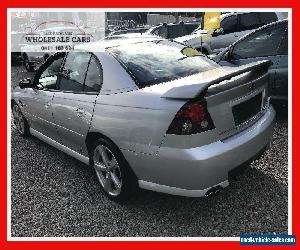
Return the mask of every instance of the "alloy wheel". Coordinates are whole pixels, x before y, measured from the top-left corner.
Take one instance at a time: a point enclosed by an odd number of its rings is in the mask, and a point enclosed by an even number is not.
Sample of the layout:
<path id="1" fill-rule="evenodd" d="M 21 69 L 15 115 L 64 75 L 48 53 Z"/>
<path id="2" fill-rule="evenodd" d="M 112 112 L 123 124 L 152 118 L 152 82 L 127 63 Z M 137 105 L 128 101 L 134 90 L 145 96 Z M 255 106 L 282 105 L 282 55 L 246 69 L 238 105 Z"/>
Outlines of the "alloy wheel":
<path id="1" fill-rule="evenodd" d="M 117 196 L 121 193 L 122 185 L 122 179 L 121 170 L 117 160 L 115 156 L 108 147 L 105 146 L 101 144 L 94 149 L 94 153 L 93 157 L 94 167 L 99 181 L 105 192 L 112 196 Z"/>

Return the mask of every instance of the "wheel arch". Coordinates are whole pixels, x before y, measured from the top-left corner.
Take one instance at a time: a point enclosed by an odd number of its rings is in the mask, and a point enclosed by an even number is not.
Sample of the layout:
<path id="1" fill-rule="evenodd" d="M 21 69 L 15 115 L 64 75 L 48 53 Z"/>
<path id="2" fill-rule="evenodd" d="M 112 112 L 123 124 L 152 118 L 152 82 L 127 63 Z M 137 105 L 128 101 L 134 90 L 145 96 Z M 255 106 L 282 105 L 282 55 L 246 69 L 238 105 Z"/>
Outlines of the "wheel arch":
<path id="1" fill-rule="evenodd" d="M 93 144 L 94 141 L 99 139 L 102 138 L 107 140 L 111 142 L 120 152 L 122 156 L 126 162 L 128 166 L 134 175 L 136 179 L 138 179 L 136 174 L 132 167 L 131 167 L 129 163 L 122 152 L 119 146 L 111 139 L 109 137 L 98 131 L 89 131 L 86 136 L 85 143 L 88 151 L 89 157 L 90 160 L 91 158 L 91 151 Z M 91 164 L 91 161 L 90 162 Z"/>
<path id="2" fill-rule="evenodd" d="M 89 153 L 92 146 L 92 143 L 96 140 L 102 138 L 108 140 L 112 143 L 120 150 L 120 149 L 114 141 L 109 138 L 109 137 L 98 131 L 89 131 L 86 136 L 85 141 L 85 143 L 88 151 Z"/>

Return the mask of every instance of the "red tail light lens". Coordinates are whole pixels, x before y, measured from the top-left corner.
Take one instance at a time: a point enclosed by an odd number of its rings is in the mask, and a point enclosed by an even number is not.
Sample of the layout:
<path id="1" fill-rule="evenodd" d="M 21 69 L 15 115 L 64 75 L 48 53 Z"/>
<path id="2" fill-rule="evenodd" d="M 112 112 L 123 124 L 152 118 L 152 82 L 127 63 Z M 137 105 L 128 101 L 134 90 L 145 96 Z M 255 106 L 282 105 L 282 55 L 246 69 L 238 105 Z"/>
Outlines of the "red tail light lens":
<path id="1" fill-rule="evenodd" d="M 214 124 L 208 111 L 207 110 L 206 100 L 197 101 L 193 100 L 188 102 L 184 105 L 181 108 L 177 113 L 168 129 L 167 134 L 185 135 L 189 135 L 199 133 L 206 131 L 211 130 L 215 128 Z"/>

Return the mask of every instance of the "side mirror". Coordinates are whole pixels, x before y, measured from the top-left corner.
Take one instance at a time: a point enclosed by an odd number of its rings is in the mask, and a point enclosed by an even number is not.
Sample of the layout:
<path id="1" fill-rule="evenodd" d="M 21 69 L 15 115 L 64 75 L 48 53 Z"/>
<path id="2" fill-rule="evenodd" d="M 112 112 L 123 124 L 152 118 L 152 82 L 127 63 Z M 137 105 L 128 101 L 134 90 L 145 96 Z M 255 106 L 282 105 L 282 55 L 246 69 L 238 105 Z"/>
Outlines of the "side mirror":
<path id="1" fill-rule="evenodd" d="M 223 58 L 220 60 L 223 60 L 229 62 L 233 60 L 233 56 L 232 56 L 234 48 L 235 47 L 231 47 L 231 49 L 230 47 L 224 55 L 223 53 Z"/>
<path id="2" fill-rule="evenodd" d="M 230 62 L 231 60 L 230 51 L 227 51 L 223 56 L 221 59 L 223 61 L 225 61 Z"/>
<path id="3" fill-rule="evenodd" d="M 24 79 L 19 82 L 19 85 L 21 89 L 27 88 L 31 88 L 32 87 L 32 83 L 30 78 L 26 78 L 28 79 Z"/>

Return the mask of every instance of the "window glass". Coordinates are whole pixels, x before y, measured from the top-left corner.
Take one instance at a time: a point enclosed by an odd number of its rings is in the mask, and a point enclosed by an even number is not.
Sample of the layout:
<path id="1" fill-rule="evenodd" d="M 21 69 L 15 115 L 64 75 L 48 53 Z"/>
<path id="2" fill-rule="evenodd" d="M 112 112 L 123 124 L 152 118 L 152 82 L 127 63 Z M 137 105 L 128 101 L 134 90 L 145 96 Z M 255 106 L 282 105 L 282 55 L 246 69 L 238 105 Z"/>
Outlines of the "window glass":
<path id="1" fill-rule="evenodd" d="M 61 63 L 62 65 L 63 58 L 65 54 L 63 53 L 52 58 L 54 59 L 49 62 L 50 64 L 45 64 L 46 69 L 40 73 L 40 75 L 38 80 L 38 84 L 40 84 L 43 88 L 48 89 L 56 89 L 57 87 L 57 83 L 58 75 L 60 71 Z"/>
<path id="2" fill-rule="evenodd" d="M 200 56 L 188 57 L 182 54 L 180 49 L 172 44 L 174 43 L 165 44 L 152 42 L 145 42 L 141 43 L 136 43 L 135 46 L 129 45 L 123 45 L 110 48 L 109 50 L 122 64 L 131 75 L 140 88 L 153 85 L 164 82 L 195 74 L 219 67 L 218 65 L 204 56 Z"/>
<path id="3" fill-rule="evenodd" d="M 250 13 L 239 14 L 240 22 L 240 29 L 241 31 L 246 30 L 255 29 L 261 26 L 259 17 L 258 13 L 254 12 Z"/>
<path id="4" fill-rule="evenodd" d="M 185 26 L 186 34 L 190 34 L 199 27 L 199 24 L 186 24 Z"/>
<path id="5" fill-rule="evenodd" d="M 224 34 L 236 32 L 237 30 L 237 17 L 235 16 L 230 16 L 226 18 L 224 18 L 221 22 L 221 27 L 223 30 L 223 32 Z"/>
<path id="6" fill-rule="evenodd" d="M 93 56 L 92 56 L 89 64 L 87 73 L 85 81 L 84 91 L 89 92 L 99 92 L 102 81 L 102 70 L 100 65 L 96 58 Z"/>
<path id="7" fill-rule="evenodd" d="M 160 27 L 159 27 L 155 30 L 154 30 L 153 34 L 159 36 L 163 38 L 167 38 L 168 36 L 168 31 L 166 26 L 162 26 Z"/>
<path id="8" fill-rule="evenodd" d="M 260 19 L 260 20 L 261 25 L 270 24 L 268 23 L 274 22 L 278 20 L 276 13 L 272 12 L 258 12 L 257 14 L 259 15 Z"/>
<path id="9" fill-rule="evenodd" d="M 235 45 L 232 53 L 233 59 L 238 59 L 249 58 L 269 56 L 276 55 L 279 46 L 281 41 L 284 30 L 281 26 L 274 26 L 257 32 L 241 41 L 241 42 Z"/>
<path id="10" fill-rule="evenodd" d="M 180 37 L 185 35 L 185 32 L 184 25 L 180 24 L 178 25 L 172 25 L 168 26 L 168 38 L 171 38 L 169 39 Z"/>
<path id="11" fill-rule="evenodd" d="M 65 62 L 62 72 L 59 87 L 60 90 L 71 91 L 83 91 L 83 86 L 86 73 L 88 64 L 91 56 L 89 53 L 79 52 L 70 52 L 67 56 Z"/>
<path id="12" fill-rule="evenodd" d="M 287 55 L 288 53 L 288 33 L 289 32 L 285 31 L 283 37 L 283 38 L 279 47 L 278 54 L 281 55 Z"/>
<path id="13" fill-rule="evenodd" d="M 153 30 L 152 33 L 154 35 L 160 36 L 159 35 L 159 28 L 157 28 Z"/>

